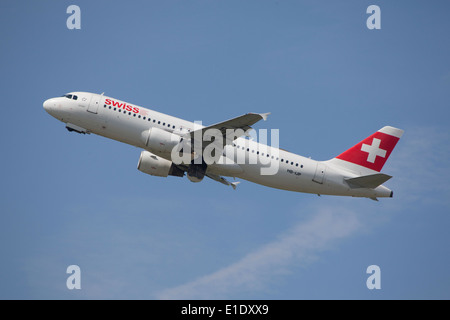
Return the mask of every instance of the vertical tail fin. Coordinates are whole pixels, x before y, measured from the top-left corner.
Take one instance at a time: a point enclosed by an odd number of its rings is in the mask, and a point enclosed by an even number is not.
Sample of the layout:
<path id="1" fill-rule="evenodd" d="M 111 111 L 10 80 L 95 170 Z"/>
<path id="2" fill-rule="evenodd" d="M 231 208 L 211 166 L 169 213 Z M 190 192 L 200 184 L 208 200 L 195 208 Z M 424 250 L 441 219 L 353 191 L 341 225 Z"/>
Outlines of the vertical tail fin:
<path id="1" fill-rule="evenodd" d="M 393 150 L 399 140 L 403 134 L 403 130 L 388 126 L 386 126 L 339 155 L 330 161 L 332 163 L 363 174 L 374 172 L 380 172 Z"/>

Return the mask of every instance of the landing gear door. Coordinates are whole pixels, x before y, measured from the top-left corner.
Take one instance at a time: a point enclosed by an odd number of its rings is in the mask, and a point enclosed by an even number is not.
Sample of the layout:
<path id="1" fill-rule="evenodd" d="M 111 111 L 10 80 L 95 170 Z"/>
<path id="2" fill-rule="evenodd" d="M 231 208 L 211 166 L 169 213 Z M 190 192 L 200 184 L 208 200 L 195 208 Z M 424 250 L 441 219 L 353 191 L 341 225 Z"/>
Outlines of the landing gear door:
<path id="1" fill-rule="evenodd" d="M 96 114 L 98 113 L 98 109 L 99 107 L 100 101 L 103 95 L 93 94 L 91 97 L 91 98 L 87 111 L 92 113 Z"/>
<path id="2" fill-rule="evenodd" d="M 320 162 L 317 163 L 316 171 L 314 176 L 313 181 L 318 183 L 323 185 L 325 173 L 326 169 L 326 165 Z"/>

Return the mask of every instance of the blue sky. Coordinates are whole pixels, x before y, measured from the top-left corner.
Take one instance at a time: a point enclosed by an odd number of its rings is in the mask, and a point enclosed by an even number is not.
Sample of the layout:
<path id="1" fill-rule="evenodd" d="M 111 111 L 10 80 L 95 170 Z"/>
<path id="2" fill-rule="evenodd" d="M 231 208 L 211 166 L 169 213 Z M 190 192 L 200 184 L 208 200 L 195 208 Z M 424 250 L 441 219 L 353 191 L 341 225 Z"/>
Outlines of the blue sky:
<path id="1" fill-rule="evenodd" d="M 1 1 L 0 6 L 2 128 L 0 244 L 0 299 L 45 299 L 450 299 L 450 216 L 450 165 L 450 138 L 449 121 L 450 81 L 449 4 L 442 0 L 431 5 L 424 1 L 147 1 Z M 193 184 L 186 179 L 149 177 L 136 169 L 140 149 L 96 136 L 83 136 L 65 131 L 64 125 L 47 114 L 42 107 L 43 100 L 72 91 L 97 92 L 192 121 L 201 120 L 207 125 L 249 112 L 271 112 L 267 122 L 257 124 L 256 128 L 280 129 L 280 147 L 317 160 L 330 159 L 387 124 L 406 130 L 383 171 L 394 176 L 386 185 L 394 190 L 394 198 L 378 201 L 310 195 L 276 190 L 243 181 L 235 191 L 211 180 Z M 81 268 L 81 290 L 66 289 L 66 267 L 76 264 Z M 73 3 L 81 8 L 81 30 L 66 29 L 67 7 Z M 366 8 L 373 3 L 381 7 L 381 30 L 368 30 Z M 381 270 L 381 290 L 368 290 L 366 268 L 377 264 Z"/>

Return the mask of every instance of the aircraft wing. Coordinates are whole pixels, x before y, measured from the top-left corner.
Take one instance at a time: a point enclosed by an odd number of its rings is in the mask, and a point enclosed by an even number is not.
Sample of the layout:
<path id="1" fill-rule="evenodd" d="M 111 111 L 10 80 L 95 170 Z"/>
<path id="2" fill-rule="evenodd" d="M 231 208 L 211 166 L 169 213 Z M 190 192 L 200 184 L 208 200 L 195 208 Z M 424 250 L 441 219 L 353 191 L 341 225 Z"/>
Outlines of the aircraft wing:
<path id="1" fill-rule="evenodd" d="M 223 177 L 220 176 L 215 174 L 207 173 L 206 172 L 206 176 L 212 179 L 225 185 L 229 185 L 232 186 L 232 187 L 235 191 L 237 186 L 240 182 L 239 181 L 237 182 L 230 182 Z"/>
<path id="2" fill-rule="evenodd" d="M 269 113 L 247 113 L 247 114 L 222 122 L 212 125 L 190 132 L 190 137 L 192 141 L 199 138 L 205 140 L 203 137 L 206 137 L 205 132 L 209 131 L 211 133 L 221 133 L 223 139 L 222 146 L 224 146 L 231 143 L 240 136 L 245 135 L 248 130 L 252 129 L 252 125 L 261 120 L 266 120 Z M 212 141 L 203 141 L 202 147 L 204 148 Z M 215 130 L 209 130 L 211 129 L 217 129 Z M 234 131 L 230 131 L 230 129 Z"/>
<path id="3" fill-rule="evenodd" d="M 265 121 L 270 113 L 247 113 L 247 114 L 222 122 L 195 130 L 184 136 L 189 139 L 195 153 L 195 141 L 200 138 L 202 150 L 211 144 L 215 144 L 219 149 L 229 144 L 232 144 L 234 140 L 247 133 L 248 130 L 252 129 L 252 125 L 263 119 Z M 209 178 L 225 185 L 232 186 L 234 190 L 239 182 L 230 182 L 221 176 L 207 172 L 205 175 Z M 187 171 L 188 167 L 185 165 L 179 165 L 180 170 Z"/>

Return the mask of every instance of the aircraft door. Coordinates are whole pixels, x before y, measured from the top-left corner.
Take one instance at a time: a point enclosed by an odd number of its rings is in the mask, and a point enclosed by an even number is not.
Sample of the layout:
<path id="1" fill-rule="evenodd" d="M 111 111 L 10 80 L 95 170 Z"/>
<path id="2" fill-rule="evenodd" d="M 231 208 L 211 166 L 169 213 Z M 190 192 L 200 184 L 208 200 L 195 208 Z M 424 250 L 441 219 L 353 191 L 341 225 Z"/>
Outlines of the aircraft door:
<path id="1" fill-rule="evenodd" d="M 92 94 L 91 98 L 87 111 L 92 113 L 97 114 L 101 98 L 102 98 L 102 95 L 94 94 Z"/>
<path id="2" fill-rule="evenodd" d="M 326 169 L 326 165 L 320 162 L 317 163 L 316 171 L 314 176 L 313 181 L 319 183 L 319 184 L 323 184 Z"/>

